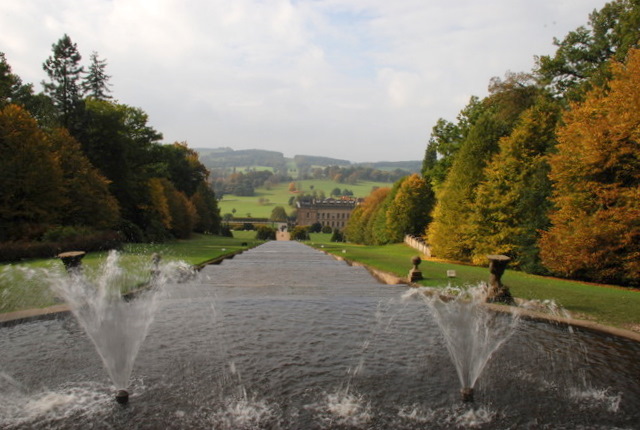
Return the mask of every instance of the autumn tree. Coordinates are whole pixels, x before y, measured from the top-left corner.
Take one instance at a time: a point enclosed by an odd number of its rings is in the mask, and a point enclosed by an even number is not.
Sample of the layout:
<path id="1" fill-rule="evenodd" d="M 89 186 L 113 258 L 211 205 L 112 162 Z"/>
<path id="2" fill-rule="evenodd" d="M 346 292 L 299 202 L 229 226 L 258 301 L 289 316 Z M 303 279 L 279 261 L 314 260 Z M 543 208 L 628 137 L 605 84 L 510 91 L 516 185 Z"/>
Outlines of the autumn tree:
<path id="1" fill-rule="evenodd" d="M 221 225 L 221 219 L 220 212 L 214 192 L 206 182 L 202 182 L 198 187 L 196 191 L 191 197 L 191 202 L 192 202 L 197 214 L 197 220 L 194 229 L 196 232 L 205 233 L 218 233 Z"/>
<path id="2" fill-rule="evenodd" d="M 197 152 L 187 146 L 187 142 L 178 142 L 168 145 L 150 145 L 151 157 L 149 161 L 154 164 L 155 173 L 161 173 L 169 179 L 177 188 L 187 196 L 191 196 L 197 191 L 201 184 L 207 180 L 209 173 L 205 166 L 200 161 Z"/>
<path id="3" fill-rule="evenodd" d="M 119 219 L 119 207 L 116 199 L 110 194 L 108 186 L 109 182 L 89 161 L 81 150 L 81 146 L 69 133 L 66 129 L 59 128 L 52 131 L 50 135 L 52 150 L 60 164 L 62 172 L 62 182 L 61 193 L 66 202 L 60 213 L 59 220 L 63 225 L 89 226 L 101 229 L 114 227 Z"/>
<path id="4" fill-rule="evenodd" d="M 384 201 L 391 189 L 386 187 L 382 187 L 375 190 L 359 205 L 354 209 L 348 221 L 344 232 L 346 237 L 350 242 L 359 243 L 371 243 L 371 221 L 375 216 L 376 212 L 379 208 L 380 204 Z"/>
<path id="5" fill-rule="evenodd" d="M 44 232 L 48 225 L 57 221 L 60 215 L 60 210 L 66 201 L 61 192 L 63 182 L 62 171 L 48 138 L 28 112 L 18 106 L 9 104 L 0 111 L 0 184 L 0 241 L 23 239 L 34 239 L 34 235 Z"/>
<path id="6" fill-rule="evenodd" d="M 430 214 L 435 202 L 435 197 L 430 185 L 422 178 L 418 174 L 414 174 L 405 178 L 402 182 L 386 214 L 386 226 L 390 236 L 390 242 L 402 242 L 405 235 L 409 235 L 422 236 L 431 219 Z"/>
<path id="7" fill-rule="evenodd" d="M 190 236 L 197 222 L 197 210 L 185 194 L 176 188 L 172 182 L 163 178 L 163 186 L 170 213 L 171 220 L 169 230 L 173 237 L 180 239 L 188 239 Z"/>
<path id="8" fill-rule="evenodd" d="M 541 97 L 537 104 L 523 113 L 519 122 L 510 135 L 501 139 L 499 143 L 499 151 L 485 169 L 485 180 L 479 184 L 476 193 L 474 211 L 471 218 L 473 259 L 474 263 L 479 264 L 486 263 L 486 254 L 505 254 L 511 256 L 513 260 L 512 265 L 528 272 L 540 273 L 544 272 L 539 260 L 539 252 L 537 245 L 540 230 L 548 227 L 549 223 L 547 213 L 550 209 L 551 183 L 548 177 L 549 169 L 546 157 L 555 146 L 555 130 L 561 112 L 557 102 Z"/>
<path id="9" fill-rule="evenodd" d="M 140 222 L 136 223 L 146 236 L 147 240 L 161 242 L 169 238 L 169 230 L 171 229 L 173 220 L 168 196 L 165 190 L 165 179 L 156 177 L 149 179 L 146 183 L 147 191 L 145 200 L 140 202 L 138 206 L 139 210 L 139 215 L 135 218 Z"/>
<path id="10" fill-rule="evenodd" d="M 610 90 L 594 89 L 588 94 L 583 103 L 574 104 L 564 117 L 564 126 L 559 129 L 557 153 L 550 158 L 551 172 L 550 176 L 554 183 L 553 201 L 556 208 L 550 215 L 552 227 L 542 235 L 540 246 L 543 263 L 556 274 L 595 281 L 637 285 L 640 276 L 640 146 L 640 50 L 630 50 L 626 64 L 616 63 L 612 65 L 613 78 L 609 83 Z"/>

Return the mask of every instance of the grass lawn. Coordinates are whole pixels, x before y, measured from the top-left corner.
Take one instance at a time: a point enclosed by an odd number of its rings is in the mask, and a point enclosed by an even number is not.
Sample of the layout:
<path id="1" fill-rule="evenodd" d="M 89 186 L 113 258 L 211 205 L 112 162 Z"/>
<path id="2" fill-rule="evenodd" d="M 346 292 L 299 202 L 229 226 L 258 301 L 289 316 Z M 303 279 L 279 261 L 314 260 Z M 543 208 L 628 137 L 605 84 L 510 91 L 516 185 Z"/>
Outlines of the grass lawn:
<path id="1" fill-rule="evenodd" d="M 640 329 L 640 291 L 531 275 L 507 269 L 502 279 L 515 297 L 526 299 L 553 300 L 578 318 L 591 320 L 604 324 L 636 330 Z M 234 232 L 234 239 L 214 236 L 195 235 L 193 239 L 162 244 L 132 244 L 125 246 L 121 253 L 121 264 L 130 273 L 129 282 L 125 289 L 133 287 L 148 278 L 152 253 L 160 253 L 164 260 L 181 260 L 193 265 L 257 245 L 254 231 Z M 0 264 L 0 312 L 5 312 L 54 305 L 54 299 L 40 269 L 52 270 L 59 274 L 64 274 L 61 262 L 56 259 L 45 259 L 16 264 Z M 312 234 L 308 244 L 350 260 L 360 262 L 405 278 L 412 267 L 410 259 L 419 253 L 415 250 L 403 244 L 380 246 L 366 246 L 342 243 L 330 243 L 330 234 Z M 425 259 L 419 266 L 425 278 L 420 284 L 434 287 L 450 285 L 461 286 L 487 281 L 489 277 L 488 268 Z M 83 265 L 87 271 L 94 270 L 104 262 L 107 253 L 89 253 L 83 260 Z M 456 278 L 447 278 L 447 270 L 456 270 Z"/>
<path id="2" fill-rule="evenodd" d="M 586 319 L 609 325 L 630 329 L 640 330 L 640 291 L 613 286 L 593 284 L 532 275 L 513 270 L 507 270 L 502 278 L 503 283 L 508 286 L 513 296 L 524 299 L 553 300 L 577 318 Z M 411 257 L 418 255 L 417 251 L 403 244 L 397 244 L 381 246 L 367 246 L 329 242 L 330 234 L 311 234 L 310 245 L 353 261 L 357 261 L 405 278 L 412 267 Z M 426 259 L 420 264 L 420 269 L 426 279 L 418 283 L 425 286 L 440 287 L 450 285 L 459 286 L 475 284 L 481 281 L 488 281 L 489 277 L 488 267 L 478 267 Z M 447 278 L 447 270 L 456 270 L 456 278 Z"/>
<path id="3" fill-rule="evenodd" d="M 125 269 L 126 277 L 122 290 L 126 291 L 148 281 L 152 254 L 159 253 L 165 261 L 182 261 L 194 265 L 258 245 L 260 241 L 255 240 L 255 231 L 234 232 L 234 238 L 205 235 L 195 235 L 192 239 L 160 244 L 126 244 L 120 254 L 120 266 Z M 55 300 L 50 290 L 47 277 L 64 276 L 63 264 L 57 259 L 39 259 L 17 264 L 0 263 L 0 313 L 33 308 L 41 308 L 54 304 Z M 106 260 L 107 252 L 88 253 L 82 260 L 83 268 L 90 274 L 98 269 Z"/>
<path id="4" fill-rule="evenodd" d="M 238 196 L 227 194 L 218 203 L 221 214 L 233 213 L 232 210 L 236 210 L 235 217 L 247 217 L 249 213 L 251 217 L 264 218 L 268 218 L 275 206 L 282 206 L 289 214 L 292 209 L 288 203 L 290 198 L 298 194 L 289 191 L 289 182 L 277 184 L 270 189 L 262 188 L 255 189 L 255 196 Z M 393 184 L 368 181 L 360 181 L 357 185 L 340 184 L 330 180 L 303 180 L 294 182 L 301 188 L 301 193 L 310 193 L 315 190 L 319 192 L 323 191 L 328 198 L 332 190 L 339 187 L 341 190 L 348 189 L 353 191 L 355 197 L 364 197 L 368 196 L 374 187 L 389 187 Z M 267 203 L 259 203 L 260 198 L 269 200 Z"/>

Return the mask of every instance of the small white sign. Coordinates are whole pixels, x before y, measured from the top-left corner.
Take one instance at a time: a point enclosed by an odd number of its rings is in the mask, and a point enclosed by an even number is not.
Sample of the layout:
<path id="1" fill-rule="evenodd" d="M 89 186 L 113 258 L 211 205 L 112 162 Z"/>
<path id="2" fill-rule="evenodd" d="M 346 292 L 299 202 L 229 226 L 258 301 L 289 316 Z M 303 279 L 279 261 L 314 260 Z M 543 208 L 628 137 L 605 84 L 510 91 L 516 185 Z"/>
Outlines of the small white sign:
<path id="1" fill-rule="evenodd" d="M 447 270 L 447 277 L 451 278 L 455 278 L 456 276 L 456 271 L 454 270 Z"/>

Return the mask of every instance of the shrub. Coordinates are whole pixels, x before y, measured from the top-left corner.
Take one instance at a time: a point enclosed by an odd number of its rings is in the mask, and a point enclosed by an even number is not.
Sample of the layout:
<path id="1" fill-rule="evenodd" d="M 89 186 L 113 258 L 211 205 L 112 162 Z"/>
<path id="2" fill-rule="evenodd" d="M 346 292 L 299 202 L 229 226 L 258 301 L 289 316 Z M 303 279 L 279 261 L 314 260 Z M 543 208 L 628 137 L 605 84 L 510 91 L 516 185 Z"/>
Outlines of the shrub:
<path id="1" fill-rule="evenodd" d="M 264 240 L 266 241 L 271 240 L 275 240 L 276 238 L 276 231 L 275 229 L 268 226 L 262 225 L 257 227 L 256 239 L 259 240 Z"/>
<path id="2" fill-rule="evenodd" d="M 220 228 L 220 235 L 224 237 L 233 237 L 233 234 L 229 225 L 222 225 Z"/>
<path id="3" fill-rule="evenodd" d="M 330 226 L 326 225 L 321 228 L 321 232 L 327 234 L 332 233 L 333 229 Z"/>
<path id="4" fill-rule="evenodd" d="M 308 227 L 308 231 L 311 233 L 317 233 L 321 232 L 322 228 L 322 224 L 319 222 L 317 222 Z"/>
<path id="5" fill-rule="evenodd" d="M 344 242 L 344 236 L 340 231 L 339 229 L 335 229 L 330 240 L 332 242 Z"/>
<path id="6" fill-rule="evenodd" d="M 119 233 L 111 231 L 95 232 L 83 236 L 79 236 L 57 242 L 27 242 L 25 241 L 0 243 L 0 261 L 8 262 L 34 258 L 51 258 L 62 252 L 71 251 L 82 251 L 89 252 L 116 249 L 120 248 L 122 244 L 123 238 Z"/>
<path id="7" fill-rule="evenodd" d="M 145 237 L 144 233 L 140 227 L 136 224 L 128 220 L 122 220 L 116 230 L 122 235 L 124 241 L 132 243 L 142 243 L 145 241 Z"/>
<path id="8" fill-rule="evenodd" d="M 291 239 L 293 240 L 297 240 L 301 241 L 308 240 L 310 239 L 309 234 L 309 228 L 307 227 L 299 226 L 295 226 L 291 232 Z"/>
<path id="9" fill-rule="evenodd" d="M 94 230 L 88 227 L 78 226 L 58 226 L 49 230 L 43 234 L 41 241 L 44 242 L 61 242 L 75 240 L 84 237 L 88 236 L 94 233 Z"/>

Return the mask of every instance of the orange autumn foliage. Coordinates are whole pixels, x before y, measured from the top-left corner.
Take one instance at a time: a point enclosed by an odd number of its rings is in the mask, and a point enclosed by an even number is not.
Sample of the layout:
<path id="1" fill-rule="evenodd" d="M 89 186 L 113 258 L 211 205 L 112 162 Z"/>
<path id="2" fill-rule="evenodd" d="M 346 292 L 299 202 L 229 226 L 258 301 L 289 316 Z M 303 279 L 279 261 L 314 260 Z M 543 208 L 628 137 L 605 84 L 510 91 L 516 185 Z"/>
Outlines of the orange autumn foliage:
<path id="1" fill-rule="evenodd" d="M 638 283 L 640 274 L 640 50 L 631 50 L 625 64 L 617 63 L 612 64 L 613 79 L 609 82 L 609 90 L 593 90 L 582 103 L 573 105 L 571 110 L 564 116 L 565 125 L 559 129 L 557 152 L 549 160 L 554 188 L 555 209 L 550 216 L 552 227 L 542 234 L 540 245 L 543 263 L 556 274 L 602 282 L 620 283 L 629 285 Z"/>

